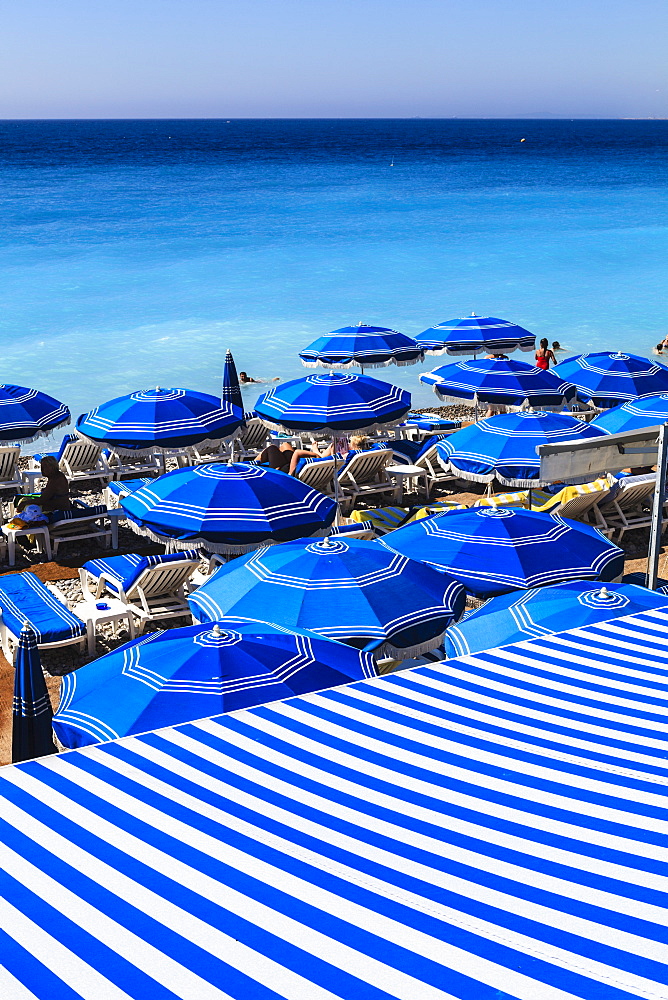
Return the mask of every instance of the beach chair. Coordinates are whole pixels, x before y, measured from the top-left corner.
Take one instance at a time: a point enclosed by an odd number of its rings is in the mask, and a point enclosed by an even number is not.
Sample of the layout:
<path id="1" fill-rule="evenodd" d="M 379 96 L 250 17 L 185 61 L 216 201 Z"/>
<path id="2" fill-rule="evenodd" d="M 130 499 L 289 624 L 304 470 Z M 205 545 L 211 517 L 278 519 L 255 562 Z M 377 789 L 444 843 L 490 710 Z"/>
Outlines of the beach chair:
<path id="1" fill-rule="evenodd" d="M 186 600 L 186 584 L 200 565 L 200 557 L 197 550 L 186 550 L 170 554 L 150 556 L 122 555 L 88 561 L 79 571 L 81 586 L 85 599 L 96 601 L 106 593 L 133 607 L 140 621 L 139 632 L 143 630 L 145 623 L 151 620 L 159 620 L 190 616 L 190 610 Z"/>
<path id="2" fill-rule="evenodd" d="M 36 631 L 38 647 L 43 650 L 78 644 L 83 645 L 87 639 L 87 625 L 68 609 L 65 597 L 53 585 L 48 586 L 43 583 L 31 572 L 6 574 L 0 577 L 0 642 L 4 655 L 10 663 L 14 660 L 22 627 L 27 623 Z"/>
<path id="3" fill-rule="evenodd" d="M 162 471 L 159 456 L 154 453 L 138 456 L 132 459 L 125 455 L 122 457 L 110 451 L 107 458 L 110 477 L 116 480 L 123 478 L 130 478 L 148 475 L 154 477 L 159 476 Z"/>
<path id="4" fill-rule="evenodd" d="M 186 450 L 190 463 L 194 465 L 216 462 L 226 462 L 231 461 L 232 457 L 231 442 L 209 441 L 196 445 L 192 445 Z"/>
<path id="5" fill-rule="evenodd" d="M 620 541 L 627 531 L 651 526 L 651 511 L 653 498 L 656 487 L 656 475 L 652 473 L 647 475 L 633 476 L 616 481 L 608 497 L 595 508 L 601 518 L 597 525 L 612 538 L 616 532 Z M 668 523 L 668 519 L 664 516 L 662 520 L 662 527 Z"/>
<path id="6" fill-rule="evenodd" d="M 425 483 L 424 487 L 427 499 L 431 496 L 432 488 L 456 481 L 457 477 L 451 473 L 444 470 L 441 466 L 438 457 L 437 446 L 438 442 L 434 442 L 419 456 L 413 464 L 417 467 L 425 470 L 426 475 L 424 479 Z M 423 489 L 418 481 L 418 490 Z"/>
<path id="7" fill-rule="evenodd" d="M 550 509 L 549 513 L 556 513 L 563 517 L 590 523 L 602 529 L 606 534 L 611 533 L 605 524 L 601 524 L 601 517 L 597 512 L 600 504 L 605 501 L 609 493 L 609 488 L 607 484 L 594 492 L 577 494 L 562 500 Z"/>
<path id="8" fill-rule="evenodd" d="M 10 489 L 23 492 L 23 487 L 24 483 L 18 468 L 20 456 L 20 448 L 17 446 L 4 446 L 0 448 L 0 491 L 8 490 Z"/>
<path id="9" fill-rule="evenodd" d="M 353 502 L 360 496 L 387 493 L 395 494 L 397 488 L 386 472 L 386 466 L 393 461 L 393 454 L 390 448 L 358 452 L 346 461 L 343 467 L 337 474 L 339 489 L 342 500 Z"/>
<path id="10" fill-rule="evenodd" d="M 71 483 L 96 480 L 109 481 L 112 476 L 102 451 L 102 446 L 83 438 L 76 434 L 69 434 L 64 436 L 59 451 L 52 454 L 58 461 L 63 472 Z M 39 461 L 44 455 L 35 455 L 34 469 L 39 469 Z"/>
<path id="11" fill-rule="evenodd" d="M 103 545 L 118 549 L 118 519 L 125 516 L 119 509 L 111 510 L 105 505 L 88 506 L 79 501 L 74 501 L 71 510 L 56 512 L 51 516 L 57 519 L 49 521 L 49 535 L 53 557 L 57 555 L 60 545 L 70 542 L 93 539 Z"/>
<path id="12" fill-rule="evenodd" d="M 270 431 L 259 417 L 250 417 L 246 422 L 245 426 L 234 442 L 235 452 L 241 459 L 253 458 L 263 450 L 266 445 L 270 435 Z"/>
<path id="13" fill-rule="evenodd" d="M 369 518 L 358 522 L 352 520 L 345 523 L 340 523 L 331 527 L 331 536 L 365 539 L 370 540 L 375 538 L 376 534 L 373 523 Z"/>
<path id="14" fill-rule="evenodd" d="M 307 460 L 298 473 L 296 477 L 305 484 L 329 496 L 333 496 L 334 486 L 335 460 L 332 456 L 327 458 Z M 339 469 L 342 464 L 339 462 Z"/>

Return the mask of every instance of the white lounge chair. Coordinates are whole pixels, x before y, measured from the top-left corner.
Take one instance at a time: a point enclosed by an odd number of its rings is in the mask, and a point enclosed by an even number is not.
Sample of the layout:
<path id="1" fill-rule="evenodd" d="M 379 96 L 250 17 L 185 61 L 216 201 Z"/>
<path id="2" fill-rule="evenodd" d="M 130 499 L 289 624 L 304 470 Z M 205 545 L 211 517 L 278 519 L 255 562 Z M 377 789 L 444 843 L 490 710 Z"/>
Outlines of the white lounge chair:
<path id="1" fill-rule="evenodd" d="M 388 448 L 359 452 L 351 457 L 337 475 L 340 493 L 343 500 L 354 502 L 359 496 L 387 493 L 396 494 L 396 484 L 391 480 L 386 471 L 386 466 L 393 461 L 393 451 Z"/>
<path id="2" fill-rule="evenodd" d="M 24 484 L 19 471 L 18 467 L 20 456 L 20 448 L 17 446 L 4 446 L 0 448 L 0 491 L 11 489 L 22 492 Z"/>
<path id="3" fill-rule="evenodd" d="M 194 465 L 216 462 L 226 462 L 232 458 L 231 446 L 229 442 L 222 442 L 211 442 L 190 446 L 187 451 L 190 462 Z"/>
<path id="4" fill-rule="evenodd" d="M 557 513 L 563 517 L 586 522 L 603 528 L 597 509 L 601 503 L 605 502 L 609 493 L 609 487 L 593 492 L 580 494 L 551 508 L 549 514 Z"/>
<path id="5" fill-rule="evenodd" d="M 596 509 L 601 519 L 599 525 L 603 531 L 611 536 L 617 533 L 620 541 L 627 531 L 651 526 L 652 502 L 656 487 L 656 474 L 651 473 L 647 475 L 633 476 L 619 480 L 614 485 L 610 497 L 599 504 Z M 662 522 L 663 527 L 668 523 L 668 518 L 664 516 Z"/>
<path id="6" fill-rule="evenodd" d="M 426 474 L 424 478 L 426 497 L 429 499 L 433 487 L 456 481 L 457 477 L 450 472 L 446 472 L 441 466 L 438 458 L 437 443 L 434 443 L 431 447 L 412 463 L 418 468 L 423 469 Z M 420 489 L 420 482 L 418 479 L 418 489 Z"/>
<path id="7" fill-rule="evenodd" d="M 159 455 L 154 454 L 138 456 L 133 460 L 126 455 L 120 456 L 112 452 L 108 460 L 108 465 L 110 472 L 110 478 L 117 479 L 128 479 L 134 477 L 149 475 L 156 477 L 160 475 L 162 471 Z"/>
<path id="8" fill-rule="evenodd" d="M 109 509 L 106 505 L 98 505 L 87 508 L 83 505 L 73 506 L 71 511 L 63 511 L 60 519 L 49 523 L 49 532 L 52 554 L 56 556 L 60 545 L 69 542 L 93 539 L 106 546 L 118 550 L 118 521 L 126 516 L 120 508 Z"/>
<path id="9" fill-rule="evenodd" d="M 254 457 L 262 451 L 266 445 L 270 434 L 269 430 L 261 419 L 257 417 L 251 417 L 246 422 L 245 426 L 239 435 L 234 441 L 234 445 L 235 455 L 243 459 Z"/>
<path id="10" fill-rule="evenodd" d="M 335 459 L 331 457 L 307 463 L 302 467 L 297 476 L 305 484 L 329 496 L 333 495 L 334 485 Z M 341 465 L 340 459 L 338 464 Z"/>
<path id="11" fill-rule="evenodd" d="M 97 600 L 106 592 L 133 607 L 140 622 L 140 633 L 147 621 L 190 616 L 190 610 L 186 600 L 186 584 L 200 565 L 200 555 L 195 549 L 170 554 L 153 556 L 125 555 L 88 561 L 79 571 L 82 590 L 86 599 Z"/>

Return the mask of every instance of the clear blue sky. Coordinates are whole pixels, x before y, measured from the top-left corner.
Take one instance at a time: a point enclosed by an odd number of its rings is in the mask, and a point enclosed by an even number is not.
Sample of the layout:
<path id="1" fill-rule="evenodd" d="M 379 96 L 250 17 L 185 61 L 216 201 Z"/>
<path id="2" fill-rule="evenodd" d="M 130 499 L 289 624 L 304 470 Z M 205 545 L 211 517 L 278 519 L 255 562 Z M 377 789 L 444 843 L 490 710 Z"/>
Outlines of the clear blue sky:
<path id="1" fill-rule="evenodd" d="M 668 116 L 668 5 L 665 0 L 0 0 L 0 118 L 87 117 L 296 117 L 510 116 L 544 112 L 567 116 Z"/>

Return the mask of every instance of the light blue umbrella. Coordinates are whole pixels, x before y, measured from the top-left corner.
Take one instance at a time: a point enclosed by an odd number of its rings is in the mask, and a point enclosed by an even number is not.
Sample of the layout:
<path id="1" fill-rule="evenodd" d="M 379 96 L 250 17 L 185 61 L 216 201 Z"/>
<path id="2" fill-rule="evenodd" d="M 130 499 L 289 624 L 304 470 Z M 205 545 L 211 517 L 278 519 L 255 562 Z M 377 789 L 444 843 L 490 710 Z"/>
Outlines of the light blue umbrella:
<path id="1" fill-rule="evenodd" d="M 291 432 L 308 430 L 332 435 L 387 426 L 401 421 L 412 405 L 410 393 L 395 386 L 366 376 L 349 373 L 330 372 L 310 375 L 272 388 L 258 399 L 254 410 L 270 427 Z"/>
<path id="2" fill-rule="evenodd" d="M 596 416 L 592 424 L 611 434 L 657 426 L 668 422 L 668 393 L 658 394 L 628 401 Z"/>
<path id="3" fill-rule="evenodd" d="M 173 470 L 119 500 L 129 515 L 133 529 L 160 542 L 168 541 L 174 546 L 187 549 L 201 545 L 209 551 L 227 553 L 247 552 L 264 544 L 325 534 L 335 519 L 336 505 L 333 500 L 283 472 L 247 463 L 224 463 L 220 462 Z"/>
<path id="4" fill-rule="evenodd" d="M 226 353 L 223 372 L 221 399 L 223 403 L 226 403 L 233 407 L 237 407 L 243 411 L 243 403 L 241 389 L 235 364 L 231 351 L 228 349 Z"/>
<path id="5" fill-rule="evenodd" d="M 63 677 L 60 705 L 52 723 L 60 741 L 68 748 L 80 747 L 259 705 L 375 676 L 372 654 L 346 646 L 302 629 L 294 630 L 256 620 L 228 618 L 219 622 L 155 632 L 137 639 Z"/>
<path id="6" fill-rule="evenodd" d="M 656 608 L 668 606 L 668 597 L 635 585 L 610 583 L 592 586 L 591 582 L 576 581 L 548 587 L 531 589 L 521 594 L 514 593 L 495 597 L 450 628 L 445 636 L 444 647 L 447 658 L 461 656 L 544 636 L 605 622 L 624 616 Z M 612 636 L 609 641 L 613 646 L 616 640 Z"/>
<path id="7" fill-rule="evenodd" d="M 521 411 L 487 418 L 456 432 L 439 443 L 437 449 L 439 460 L 443 468 L 462 478 L 472 481 L 487 483 L 496 479 L 502 484 L 519 489 L 548 485 L 549 480 L 540 479 L 540 460 L 536 450 L 540 444 L 603 436 L 603 430 L 567 414 Z"/>
<path id="8" fill-rule="evenodd" d="M 0 444 L 17 443 L 27 443 L 49 434 L 54 430 L 70 423 L 70 411 L 66 406 L 50 396 L 37 390 L 20 386 L 6 384 L 0 386 Z"/>
<path id="9" fill-rule="evenodd" d="M 487 353 L 510 353 L 517 349 L 525 352 L 535 350 L 535 336 L 523 328 L 508 321 L 492 317 L 480 317 L 473 313 L 470 317 L 460 318 L 442 322 L 422 332 L 415 339 L 426 353 L 459 356 Z"/>
<path id="10" fill-rule="evenodd" d="M 226 616 L 257 617 L 264 614 L 287 628 L 307 628 L 321 635 L 360 647 L 370 644 L 382 646 L 382 651 L 396 658 L 409 658 L 437 647 L 446 628 L 463 613 L 465 600 L 464 589 L 447 576 L 394 552 L 379 542 L 334 538 L 317 542 L 293 542 L 265 549 L 221 567 L 214 576 L 187 598 L 194 616 L 201 621 L 214 621 Z"/>
<path id="11" fill-rule="evenodd" d="M 460 362 L 443 366 L 420 376 L 420 382 L 432 386 L 437 396 L 458 399 L 472 399 L 476 402 L 494 403 L 510 405 L 520 405 L 526 401 L 533 406 L 561 406 L 575 395 L 575 388 L 549 371 L 512 359 L 480 359 Z"/>
<path id="12" fill-rule="evenodd" d="M 413 365 L 422 359 L 423 351 L 414 340 L 394 330 L 360 323 L 356 326 L 345 327 L 334 331 L 318 338 L 299 354 L 302 362 L 306 367 L 351 367 L 355 366 L 375 368 L 384 367 L 393 363 L 399 366 Z"/>
<path id="13" fill-rule="evenodd" d="M 668 392 L 668 369 L 657 363 L 636 355 L 616 352 L 599 352 L 574 356 L 561 362 L 553 368 L 553 373 L 576 386 L 579 398 L 601 408 L 613 407 L 621 402 L 647 396 Z"/>
<path id="14" fill-rule="evenodd" d="M 550 513 L 536 512 L 520 509 L 482 507 L 473 509 L 454 510 L 417 521 L 395 530 L 384 537 L 383 543 L 404 555 L 444 572 L 464 585 L 469 592 L 478 597 L 488 597 L 512 591 L 577 579 L 614 580 L 624 571 L 624 552 L 591 526 Z"/>
<path id="15" fill-rule="evenodd" d="M 12 761 L 16 763 L 56 752 L 52 734 L 52 707 L 41 666 L 36 633 L 30 625 L 24 623 L 19 636 L 19 643 L 15 666 L 13 708 L 12 743 Z"/>
<path id="16" fill-rule="evenodd" d="M 243 422 L 243 413 L 239 408 L 210 395 L 180 388 L 157 388 L 132 393 L 109 401 L 78 418 L 76 427 L 80 434 L 98 443 L 103 443 L 119 454 L 127 453 L 134 455 L 143 450 L 182 448 L 207 441 L 218 442 L 232 437 Z"/>

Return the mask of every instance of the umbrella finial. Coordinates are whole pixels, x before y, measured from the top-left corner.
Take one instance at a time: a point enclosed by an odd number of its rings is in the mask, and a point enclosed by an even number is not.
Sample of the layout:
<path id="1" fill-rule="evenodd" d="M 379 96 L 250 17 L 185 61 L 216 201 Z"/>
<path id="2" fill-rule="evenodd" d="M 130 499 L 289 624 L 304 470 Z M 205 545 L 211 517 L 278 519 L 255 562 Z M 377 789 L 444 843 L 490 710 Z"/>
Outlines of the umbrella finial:
<path id="1" fill-rule="evenodd" d="M 599 595 L 603 600 L 607 600 L 610 599 L 610 594 L 607 588 L 606 587 L 602 587 L 599 593 Z"/>
<path id="2" fill-rule="evenodd" d="M 214 623 L 212 630 L 212 635 L 216 637 L 220 637 L 222 635 L 222 631 L 217 623 Z"/>

